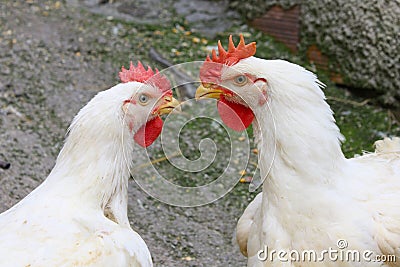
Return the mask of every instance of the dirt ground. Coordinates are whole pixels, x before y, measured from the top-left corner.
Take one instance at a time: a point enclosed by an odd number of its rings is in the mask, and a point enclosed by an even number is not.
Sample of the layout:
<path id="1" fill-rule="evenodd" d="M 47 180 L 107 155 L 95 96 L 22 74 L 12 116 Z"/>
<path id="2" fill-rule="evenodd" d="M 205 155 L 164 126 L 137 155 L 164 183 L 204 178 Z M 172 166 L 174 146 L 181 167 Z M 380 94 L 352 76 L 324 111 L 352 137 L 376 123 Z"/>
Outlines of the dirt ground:
<path id="1" fill-rule="evenodd" d="M 7 170 L 0 169 L 0 212 L 4 211 L 19 201 L 44 180 L 52 168 L 58 153 L 62 146 L 67 127 L 78 110 L 97 92 L 110 87 L 117 82 L 117 75 L 120 65 L 127 64 L 129 59 L 142 59 L 143 51 L 134 44 L 129 44 L 108 37 L 119 30 L 112 18 L 100 15 L 89 15 L 77 5 L 69 5 L 62 1 L 6 1 L 2 0 L 0 4 L 0 160 L 5 160 L 11 163 L 11 168 Z M 247 203 L 232 203 L 241 199 L 224 198 L 207 206 L 192 208 L 178 208 L 161 203 L 147 195 L 131 180 L 129 187 L 129 217 L 133 228 L 140 234 L 147 244 L 152 254 L 155 266 L 245 266 L 245 259 L 240 253 L 234 241 L 235 224 Z M 125 58 L 125 62 L 115 61 L 114 52 L 121 57 Z M 128 34 L 135 34 L 135 28 L 130 28 Z"/>

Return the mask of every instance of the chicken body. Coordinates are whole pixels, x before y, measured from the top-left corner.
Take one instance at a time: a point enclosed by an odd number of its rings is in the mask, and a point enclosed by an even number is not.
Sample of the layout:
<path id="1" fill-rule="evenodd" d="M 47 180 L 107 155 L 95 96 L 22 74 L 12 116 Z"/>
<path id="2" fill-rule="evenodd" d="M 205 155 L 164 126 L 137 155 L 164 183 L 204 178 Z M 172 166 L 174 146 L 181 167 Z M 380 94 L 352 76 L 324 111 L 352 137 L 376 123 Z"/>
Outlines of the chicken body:
<path id="1" fill-rule="evenodd" d="M 1 215 L 0 222 L 1 249 L 0 254 L 0 266 L 14 267 L 21 266 L 121 266 L 152 266 L 151 256 L 147 246 L 141 237 L 127 225 L 121 225 L 105 217 L 101 208 L 86 206 L 84 200 L 62 200 L 62 197 L 48 194 L 48 187 L 43 185 L 12 209 Z"/>
<path id="2" fill-rule="evenodd" d="M 99 93 L 79 112 L 70 126 L 69 134 L 52 171 L 45 181 L 26 197 L 10 209 L 0 215 L 0 266 L 20 267 L 87 266 L 153 266 L 149 250 L 142 238 L 130 226 L 127 214 L 128 187 L 129 171 L 135 160 L 133 150 L 138 147 L 134 140 L 139 140 L 140 144 L 148 144 L 148 137 L 144 143 L 133 135 L 141 129 L 160 114 L 169 112 L 176 104 L 170 95 L 164 97 L 164 92 L 155 87 L 136 82 L 129 82 L 119 84 L 108 90 Z M 150 137 L 157 137 L 158 131 Z M 146 130 L 151 133 L 151 126 Z"/>
<path id="3" fill-rule="evenodd" d="M 359 251 L 361 260 L 332 260 L 324 256 L 323 266 L 371 266 L 381 266 L 386 263 L 375 261 L 381 255 L 395 256 L 395 262 L 388 262 L 386 266 L 400 266 L 400 150 L 396 149 L 400 143 L 398 138 L 384 140 L 379 143 L 381 148 L 375 153 L 368 154 L 350 159 L 346 159 L 341 151 L 340 142 L 343 138 L 336 124 L 316 76 L 299 66 L 283 61 L 263 61 L 266 68 L 264 77 L 270 85 L 265 89 L 270 102 L 268 111 L 258 105 L 253 109 L 257 119 L 253 125 L 257 129 L 254 136 L 258 142 L 260 173 L 265 178 L 260 206 L 254 214 L 254 224 L 249 232 L 247 250 L 249 259 L 248 266 L 320 266 L 322 262 L 304 261 L 296 262 L 268 261 L 260 261 L 258 252 L 268 246 L 269 250 L 297 251 L 301 253 L 310 249 L 316 251 L 319 259 L 323 250 L 335 249 L 339 251 Z M 343 249 L 339 248 L 337 243 L 344 239 L 347 246 Z M 362 255 L 366 251 L 374 252 L 364 260 Z"/>
<path id="4" fill-rule="evenodd" d="M 219 45 L 219 58 L 213 53 L 213 57 L 206 60 L 200 73 L 203 84 L 196 92 L 196 98 L 210 97 L 219 99 L 218 108 L 221 118 L 229 126 L 234 126 L 238 129 L 247 127 L 252 120 L 254 135 L 258 147 L 260 173 L 264 180 L 262 187 L 263 191 L 250 204 L 239 221 L 237 229 L 237 239 L 243 254 L 248 257 L 248 266 L 400 266 L 400 139 L 387 139 L 377 143 L 377 152 L 346 160 L 341 150 L 342 137 L 321 89 L 322 85 L 314 74 L 297 65 L 281 60 L 266 60 L 254 57 L 255 43 L 245 45 L 242 36 L 240 43 L 236 49 L 231 40 L 227 52 Z M 325 251 L 336 250 L 340 253 L 359 253 L 361 259 L 331 259 Z M 316 251 L 316 258 L 302 260 L 301 254 L 310 250 Z M 390 257 L 387 262 L 378 261 L 381 255 Z M 300 253 L 300 259 L 295 258 L 296 253 Z M 238 115 L 232 117 L 232 111 Z M 365 251 L 368 257 L 362 257 Z"/>
<path id="5" fill-rule="evenodd" d="M 398 266 L 400 242 L 400 219 L 398 198 L 400 187 L 399 183 L 400 171 L 400 152 L 387 152 L 383 151 L 351 159 L 347 159 L 329 173 L 319 173 L 320 181 L 311 178 L 310 174 L 302 175 L 302 170 L 297 171 L 278 155 L 273 164 L 280 162 L 279 167 L 272 167 L 263 185 L 263 190 L 249 206 L 244 213 L 238 223 L 237 240 L 246 239 L 246 243 L 240 244 L 242 250 L 246 250 L 248 257 L 248 266 L 322 266 L 380 266 Z M 261 253 L 267 249 L 272 250 L 289 252 L 294 251 L 301 253 L 311 250 L 316 251 L 317 263 L 312 260 L 285 262 L 270 254 L 268 259 L 260 262 Z M 331 249 L 343 253 L 357 252 L 361 260 L 331 260 L 326 253 L 323 257 L 323 251 Z M 243 227 L 243 218 L 249 218 L 246 232 L 239 232 Z M 376 261 L 382 255 L 391 259 L 387 263 Z M 338 245 L 343 239 L 347 246 L 342 249 Z M 364 260 L 363 253 L 367 253 Z M 315 174 L 319 172 L 314 169 Z"/>

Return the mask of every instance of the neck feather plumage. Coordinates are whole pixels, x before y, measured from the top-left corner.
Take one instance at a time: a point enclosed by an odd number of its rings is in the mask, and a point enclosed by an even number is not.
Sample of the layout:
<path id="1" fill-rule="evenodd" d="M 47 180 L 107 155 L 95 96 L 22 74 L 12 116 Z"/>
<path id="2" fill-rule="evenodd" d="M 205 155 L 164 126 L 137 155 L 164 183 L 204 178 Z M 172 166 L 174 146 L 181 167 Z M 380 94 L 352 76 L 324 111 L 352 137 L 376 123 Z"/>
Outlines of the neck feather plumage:
<path id="1" fill-rule="evenodd" d="M 269 86 L 269 103 L 255 112 L 257 120 L 254 124 L 256 140 L 260 151 L 260 164 L 261 174 L 267 177 L 264 183 L 264 190 L 274 192 L 293 189 L 298 190 L 302 187 L 293 186 L 298 183 L 302 186 L 332 183 L 332 174 L 337 171 L 339 166 L 345 162 L 345 158 L 341 150 L 340 143 L 342 137 L 333 117 L 331 109 L 325 100 L 325 96 L 320 88 L 320 84 L 315 75 L 296 65 L 283 61 L 273 61 L 268 64 L 277 63 L 268 67 L 266 79 Z"/>
<path id="2" fill-rule="evenodd" d="M 122 101 L 102 101 L 113 96 L 103 97 L 110 92 L 104 91 L 91 100 L 78 114 L 71 125 L 68 137 L 63 148 L 58 156 L 56 164 L 45 183 L 52 186 L 52 190 L 57 191 L 58 187 L 61 194 L 67 196 L 79 195 L 82 202 L 92 206 L 104 209 L 111 205 L 117 197 L 119 202 L 123 204 L 121 210 L 126 209 L 128 180 L 130 175 L 129 171 L 132 163 L 132 153 L 134 144 L 132 136 L 122 122 L 124 118 L 118 118 Z"/>

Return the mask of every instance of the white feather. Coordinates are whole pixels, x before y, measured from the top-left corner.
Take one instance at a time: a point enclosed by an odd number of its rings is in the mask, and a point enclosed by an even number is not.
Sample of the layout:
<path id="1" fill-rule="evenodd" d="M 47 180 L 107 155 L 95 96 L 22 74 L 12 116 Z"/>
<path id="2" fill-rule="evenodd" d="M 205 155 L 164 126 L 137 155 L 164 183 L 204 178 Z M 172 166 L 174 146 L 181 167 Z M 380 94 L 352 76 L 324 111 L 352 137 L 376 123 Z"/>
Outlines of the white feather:
<path id="1" fill-rule="evenodd" d="M 127 192 L 129 172 L 133 159 L 132 151 L 134 145 L 132 135 L 124 124 L 124 115 L 121 108 L 123 101 L 130 98 L 141 87 L 140 83 L 127 83 L 118 85 L 95 96 L 78 114 L 74 119 L 69 130 L 69 135 L 57 159 L 55 166 L 46 180 L 37 188 L 13 207 L 0 215 L 0 266 L 146 266 L 153 266 L 150 253 L 143 239 L 131 229 L 127 215 Z M 112 220 L 105 216 L 110 215 Z"/>
<path id="2" fill-rule="evenodd" d="M 268 105 L 253 109 L 258 120 L 253 126 L 259 151 L 259 162 L 261 173 L 266 179 L 263 185 L 262 200 L 251 203 L 251 229 L 247 230 L 247 242 L 248 266 L 367 266 L 365 262 L 333 262 L 328 260 L 323 263 L 317 262 L 304 262 L 260 261 L 257 256 L 258 252 L 267 246 L 271 250 L 299 251 L 310 250 L 320 251 L 330 248 L 336 248 L 338 239 L 345 239 L 348 243 L 348 249 L 361 251 L 370 250 L 376 255 L 396 255 L 396 263 L 371 262 L 368 266 L 400 266 L 400 139 L 385 140 L 376 143 L 377 152 L 351 159 L 346 159 L 341 150 L 340 143 L 343 138 L 339 131 L 316 76 L 300 66 L 281 60 L 266 60 L 250 57 L 239 62 L 235 68 L 240 71 L 265 78 L 268 84 Z M 243 216 L 249 216 L 246 210 Z"/>

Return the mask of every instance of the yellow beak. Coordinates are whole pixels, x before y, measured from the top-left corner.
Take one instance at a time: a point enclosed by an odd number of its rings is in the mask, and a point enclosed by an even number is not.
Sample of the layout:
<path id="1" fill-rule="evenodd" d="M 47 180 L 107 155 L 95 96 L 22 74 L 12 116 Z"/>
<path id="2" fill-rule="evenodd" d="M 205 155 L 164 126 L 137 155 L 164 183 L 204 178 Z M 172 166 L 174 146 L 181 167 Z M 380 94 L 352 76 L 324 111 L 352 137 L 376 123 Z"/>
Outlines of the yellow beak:
<path id="1" fill-rule="evenodd" d="M 219 99 L 224 92 L 220 89 L 217 87 L 212 87 L 214 86 L 205 87 L 202 83 L 197 89 L 195 95 L 195 99 L 198 100 L 204 98 L 210 98 Z"/>
<path id="2" fill-rule="evenodd" d="M 181 111 L 180 102 L 171 96 L 164 96 L 162 102 L 163 100 L 163 104 L 160 105 L 156 111 L 155 114 L 159 115 L 168 114 L 172 112 L 173 110 L 177 111 Z"/>

